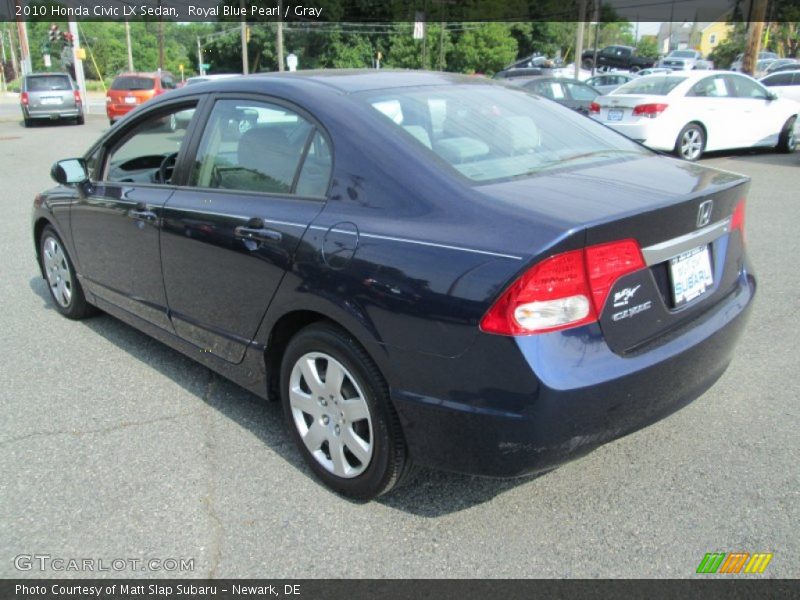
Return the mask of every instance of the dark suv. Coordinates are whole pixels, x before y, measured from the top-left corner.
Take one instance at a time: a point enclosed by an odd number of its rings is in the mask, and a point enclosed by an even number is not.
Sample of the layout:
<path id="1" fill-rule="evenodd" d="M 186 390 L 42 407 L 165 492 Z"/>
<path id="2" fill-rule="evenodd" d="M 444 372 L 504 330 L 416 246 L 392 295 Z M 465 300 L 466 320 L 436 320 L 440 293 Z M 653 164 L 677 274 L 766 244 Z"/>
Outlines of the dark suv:
<path id="1" fill-rule="evenodd" d="M 29 128 L 34 120 L 43 120 L 74 119 L 75 123 L 80 125 L 84 123 L 84 115 L 81 97 L 77 86 L 69 75 L 65 73 L 35 73 L 23 77 L 20 100 L 25 126 Z"/>

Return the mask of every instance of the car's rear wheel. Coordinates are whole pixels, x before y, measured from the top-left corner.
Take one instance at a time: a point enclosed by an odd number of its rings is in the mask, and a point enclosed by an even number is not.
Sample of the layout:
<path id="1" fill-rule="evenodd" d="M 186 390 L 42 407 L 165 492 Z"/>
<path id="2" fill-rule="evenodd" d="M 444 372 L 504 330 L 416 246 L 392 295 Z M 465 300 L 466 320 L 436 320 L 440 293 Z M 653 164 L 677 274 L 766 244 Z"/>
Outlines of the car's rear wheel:
<path id="1" fill-rule="evenodd" d="M 388 387 L 379 370 L 359 343 L 343 330 L 329 323 L 316 323 L 302 330 L 291 340 L 283 356 L 281 372 L 281 395 L 285 417 L 292 435 L 302 455 L 316 476 L 336 492 L 355 499 L 366 500 L 384 494 L 397 485 L 410 466 L 399 420 L 389 399 Z"/>
<path id="2" fill-rule="evenodd" d="M 25 118 L 24 119 L 24 125 L 27 129 L 28 128 L 32 127 L 33 123 L 31 119 Z"/>
<path id="3" fill-rule="evenodd" d="M 85 117 L 82 115 L 81 115 L 77 117 L 75 121 L 76 125 L 84 125 L 85 121 Z"/>
<path id="4" fill-rule="evenodd" d="M 677 138 L 674 151 L 677 156 L 688 161 L 696 161 L 701 157 L 704 151 L 706 142 L 704 129 L 697 124 L 691 123 L 682 129 Z"/>
<path id="5" fill-rule="evenodd" d="M 592 68 L 594 63 L 593 64 L 593 60 L 589 58 L 585 58 L 582 62 L 582 66 L 583 68 L 588 70 Z"/>
<path id="6" fill-rule="evenodd" d="M 779 141 L 777 147 L 778 151 L 785 153 L 791 153 L 795 151 L 797 147 L 797 139 L 795 131 L 796 117 L 791 117 L 784 125 L 779 136 Z"/>
<path id="7" fill-rule="evenodd" d="M 96 309 L 86 301 L 82 288 L 78 280 L 69 256 L 61 240 L 53 228 L 49 225 L 44 228 L 40 240 L 40 256 L 48 288 L 56 309 L 64 316 L 71 319 L 82 319 L 95 313 Z"/>

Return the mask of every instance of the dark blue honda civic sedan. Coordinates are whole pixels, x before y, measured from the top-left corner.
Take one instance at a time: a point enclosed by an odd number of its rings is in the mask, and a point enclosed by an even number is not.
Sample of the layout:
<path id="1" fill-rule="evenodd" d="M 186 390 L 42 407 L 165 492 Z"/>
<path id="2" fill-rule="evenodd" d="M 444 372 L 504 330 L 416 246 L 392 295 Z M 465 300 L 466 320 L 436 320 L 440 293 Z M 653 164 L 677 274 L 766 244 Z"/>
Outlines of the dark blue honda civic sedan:
<path id="1" fill-rule="evenodd" d="M 746 177 L 663 157 L 560 105 L 497 82 L 438 73 L 375 71 L 331 71 L 249 76 L 215 81 L 168 93 L 136 109 L 110 130 L 81 158 L 58 161 L 51 172 L 59 186 L 36 196 L 32 231 L 39 263 L 58 311 L 75 320 L 102 310 L 161 340 L 256 394 L 282 402 L 290 432 L 314 473 L 337 493 L 368 499 L 393 489 L 412 464 L 489 476 L 513 476 L 546 470 L 670 414 L 703 393 L 727 368 L 756 290 L 744 249 Z"/>

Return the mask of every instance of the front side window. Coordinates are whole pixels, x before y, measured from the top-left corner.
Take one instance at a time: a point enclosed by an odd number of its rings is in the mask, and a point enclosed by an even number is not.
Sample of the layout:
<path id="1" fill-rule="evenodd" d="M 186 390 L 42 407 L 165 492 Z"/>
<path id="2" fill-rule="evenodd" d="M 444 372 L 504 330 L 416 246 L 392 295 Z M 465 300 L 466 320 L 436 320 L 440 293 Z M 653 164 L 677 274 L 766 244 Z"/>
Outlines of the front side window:
<path id="1" fill-rule="evenodd" d="M 313 137 L 316 128 L 310 122 L 291 110 L 275 104 L 245 100 L 220 100 L 215 104 L 202 138 L 190 180 L 190 185 L 205 188 L 235 190 L 280 194 L 303 193 L 308 190 L 319 191 L 323 178 L 326 186 L 330 169 L 330 152 L 326 144 Z M 313 164 L 298 173 L 307 151 Z M 301 175 L 302 186 L 294 188 L 296 175 Z"/>
<path id="2" fill-rule="evenodd" d="M 164 112 L 160 112 L 135 125 L 131 133 L 109 151 L 104 180 L 110 182 L 166 184 L 171 183 L 172 173 L 188 127 L 196 109 L 183 107 Z"/>
<path id="3" fill-rule="evenodd" d="M 744 77 L 732 76 L 728 76 L 728 80 L 732 85 L 735 92 L 735 96 L 739 98 L 766 99 L 767 95 L 764 89 L 756 82 Z"/>
<path id="4" fill-rule="evenodd" d="M 464 176 L 476 182 L 529 176 L 568 164 L 589 164 L 625 156 L 648 156 L 649 152 L 621 135 L 614 134 L 598 123 L 533 95 L 524 89 L 479 83 L 451 86 L 375 90 L 353 94 L 384 119 L 385 125 L 404 131 L 408 139 L 424 152 L 431 152 Z M 541 82 L 549 89 L 550 82 Z M 398 114 L 404 115 L 399 123 Z"/>
<path id="5" fill-rule="evenodd" d="M 769 87 L 776 86 L 791 85 L 792 81 L 792 72 L 782 73 L 774 75 L 762 80 L 763 84 Z"/>
<path id="6" fill-rule="evenodd" d="M 571 82 L 563 82 L 572 99 L 584 101 L 591 101 L 595 99 L 597 95 L 597 93 L 587 86 Z"/>

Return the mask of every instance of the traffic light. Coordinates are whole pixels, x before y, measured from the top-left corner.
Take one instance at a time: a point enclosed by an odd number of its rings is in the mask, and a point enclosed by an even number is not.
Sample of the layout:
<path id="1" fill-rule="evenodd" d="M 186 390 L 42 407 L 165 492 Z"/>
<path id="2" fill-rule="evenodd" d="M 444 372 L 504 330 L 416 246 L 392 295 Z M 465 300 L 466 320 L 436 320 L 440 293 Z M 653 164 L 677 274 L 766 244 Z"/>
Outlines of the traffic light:
<path id="1" fill-rule="evenodd" d="M 56 24 L 52 24 L 49 29 L 48 36 L 49 42 L 54 42 L 58 40 L 60 35 L 59 29 Z"/>

